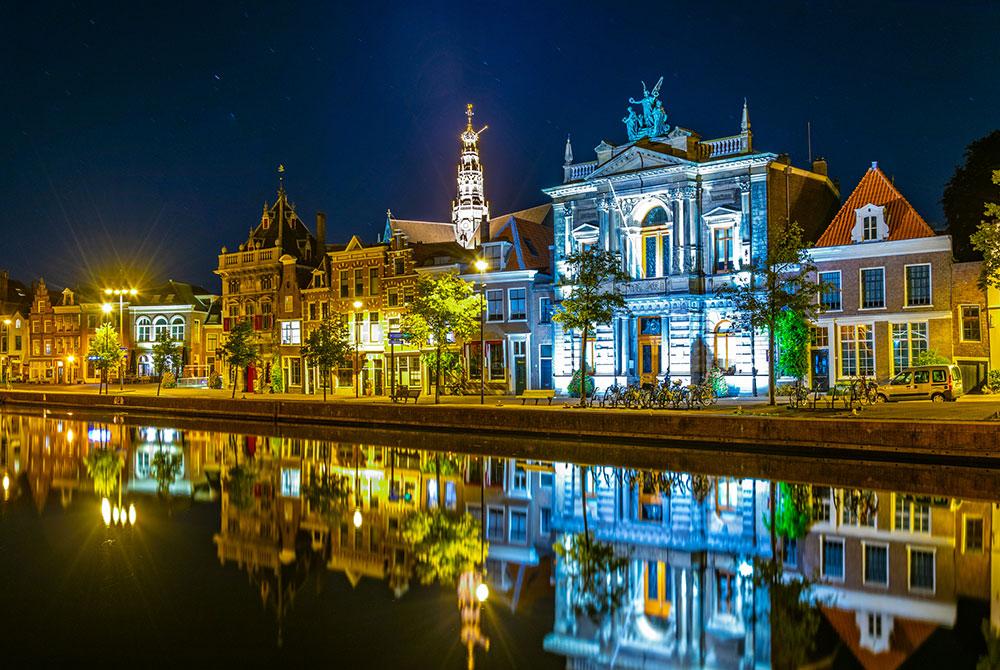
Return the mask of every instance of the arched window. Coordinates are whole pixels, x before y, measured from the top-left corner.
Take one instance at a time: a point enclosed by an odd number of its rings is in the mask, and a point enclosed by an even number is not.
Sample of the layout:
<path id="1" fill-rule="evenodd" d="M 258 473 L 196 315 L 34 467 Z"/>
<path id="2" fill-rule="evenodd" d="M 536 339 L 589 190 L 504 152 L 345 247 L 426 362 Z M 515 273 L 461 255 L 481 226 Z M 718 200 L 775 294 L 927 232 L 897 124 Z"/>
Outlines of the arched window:
<path id="1" fill-rule="evenodd" d="M 136 321 L 137 341 L 152 341 L 152 323 L 149 317 L 145 316 L 141 316 Z"/>
<path id="2" fill-rule="evenodd" d="M 731 347 L 732 322 L 728 320 L 724 320 L 717 323 L 714 333 L 714 349 L 715 365 L 725 372 L 731 368 L 735 367 L 735 362 L 734 358 L 735 350 L 734 346 Z"/>
<path id="3" fill-rule="evenodd" d="M 642 276 L 646 278 L 669 276 L 672 267 L 671 256 L 670 232 L 668 227 L 670 220 L 667 211 L 661 206 L 656 206 L 651 209 L 642 220 Z"/>
<path id="4" fill-rule="evenodd" d="M 256 311 L 256 305 L 251 301 L 249 301 L 244 304 L 244 312 L 246 316 L 251 317 L 255 315 Z"/>
<path id="5" fill-rule="evenodd" d="M 185 319 L 181 316 L 178 315 L 173 317 L 170 322 L 170 334 L 172 339 L 176 341 L 183 341 L 185 337 Z"/>
<path id="6" fill-rule="evenodd" d="M 153 375 L 152 358 L 148 355 L 144 354 L 139 357 L 138 361 L 137 372 L 140 377 Z"/>
<path id="7" fill-rule="evenodd" d="M 161 332 L 169 332 L 168 320 L 163 316 L 157 316 L 153 321 L 153 340 L 158 339 Z"/>

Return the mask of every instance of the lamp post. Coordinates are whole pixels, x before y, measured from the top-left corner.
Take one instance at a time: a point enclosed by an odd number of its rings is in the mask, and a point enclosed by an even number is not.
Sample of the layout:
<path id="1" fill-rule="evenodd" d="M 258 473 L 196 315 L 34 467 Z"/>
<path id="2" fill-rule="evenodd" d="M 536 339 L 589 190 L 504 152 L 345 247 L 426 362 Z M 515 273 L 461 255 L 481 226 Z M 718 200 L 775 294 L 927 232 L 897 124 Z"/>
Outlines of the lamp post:
<path id="1" fill-rule="evenodd" d="M 355 330 L 355 344 L 354 348 L 355 354 L 355 384 L 356 398 L 360 397 L 359 391 L 361 376 L 361 372 L 359 359 L 360 322 L 358 319 L 358 311 L 363 305 L 362 301 L 356 300 L 353 303 L 354 312 L 353 314 Z"/>
<path id="2" fill-rule="evenodd" d="M 113 289 L 105 287 L 104 292 L 105 296 L 117 295 L 119 299 L 119 336 L 121 344 L 124 345 L 123 320 L 123 304 L 124 296 L 127 295 L 134 298 L 138 293 L 137 289 L 131 288 L 119 288 Z M 124 383 L 124 373 L 120 368 L 119 372 L 120 390 L 123 391 Z M 103 310 L 107 313 L 109 309 Z"/>
<path id="3" fill-rule="evenodd" d="M 363 518 L 361 510 L 362 503 L 361 501 L 360 486 L 359 463 L 360 452 L 359 447 L 355 444 L 355 460 L 356 464 L 355 481 L 355 508 L 352 521 L 355 528 L 360 529 L 363 522 Z"/>
<path id="4" fill-rule="evenodd" d="M 484 274 L 488 267 L 488 263 L 483 259 L 478 259 L 475 263 L 476 268 L 480 274 L 482 295 L 483 303 L 481 307 L 480 330 L 480 376 L 481 380 L 480 399 L 480 405 L 484 404 L 485 390 L 485 346 L 484 337 L 486 306 L 485 279 Z"/>
<path id="5" fill-rule="evenodd" d="M 5 318 L 3 321 L 3 351 L 7 353 L 3 359 L 3 366 L 0 370 L 0 374 L 2 374 L 4 383 L 8 386 L 10 382 L 9 377 L 9 369 L 10 333 L 11 319 Z"/>

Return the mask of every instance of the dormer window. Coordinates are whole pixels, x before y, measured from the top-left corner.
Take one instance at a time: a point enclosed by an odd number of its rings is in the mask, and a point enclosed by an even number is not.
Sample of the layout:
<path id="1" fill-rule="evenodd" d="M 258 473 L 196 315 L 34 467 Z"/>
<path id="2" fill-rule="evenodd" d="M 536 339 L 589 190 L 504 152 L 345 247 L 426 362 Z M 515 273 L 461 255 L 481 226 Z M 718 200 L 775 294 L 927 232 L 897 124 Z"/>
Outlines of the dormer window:
<path id="1" fill-rule="evenodd" d="M 488 270 L 495 272 L 504 270 L 504 251 L 503 247 L 505 243 L 501 242 L 500 243 L 486 244 L 482 245 L 482 250 L 484 258 L 488 265 Z"/>
<path id="2" fill-rule="evenodd" d="M 851 238 L 853 243 L 861 243 L 887 240 L 889 235 L 888 226 L 885 219 L 884 208 L 873 204 L 869 204 L 856 210 L 856 220 L 852 232 Z"/>
<path id="3" fill-rule="evenodd" d="M 864 649 L 874 654 L 880 654 L 889 650 L 890 637 L 894 626 L 894 620 L 892 616 L 883 613 L 859 611 L 854 617 L 859 630 L 859 646 Z"/>

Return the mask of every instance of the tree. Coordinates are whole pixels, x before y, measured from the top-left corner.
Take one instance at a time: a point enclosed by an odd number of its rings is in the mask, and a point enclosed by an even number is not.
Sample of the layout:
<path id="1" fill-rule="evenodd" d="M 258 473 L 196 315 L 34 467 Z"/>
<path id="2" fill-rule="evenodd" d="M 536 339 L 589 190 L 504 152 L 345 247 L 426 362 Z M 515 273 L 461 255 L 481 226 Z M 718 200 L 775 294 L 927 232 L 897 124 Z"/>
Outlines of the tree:
<path id="1" fill-rule="evenodd" d="M 353 348 L 350 342 L 348 326 L 346 320 L 330 317 L 322 322 L 319 326 L 310 332 L 301 350 L 301 355 L 312 364 L 318 368 L 322 382 L 324 402 L 327 398 L 327 389 L 332 370 L 350 366 Z"/>
<path id="2" fill-rule="evenodd" d="M 768 393 L 770 405 L 775 405 L 776 339 L 779 320 L 785 312 L 791 310 L 804 320 L 811 320 L 822 309 L 816 297 L 823 288 L 812 276 L 816 271 L 803 240 L 802 229 L 797 222 L 793 222 L 773 232 L 766 256 L 750 266 L 748 270 L 717 291 L 717 296 L 730 301 L 730 319 L 742 329 L 751 331 L 766 330 L 768 334 Z"/>
<path id="3" fill-rule="evenodd" d="M 416 296 L 410 305 L 410 310 L 404 318 L 403 331 L 409 333 L 412 340 L 433 347 L 435 352 L 435 404 L 440 401 L 442 351 L 450 347 L 451 342 L 469 337 L 476 332 L 480 322 L 480 316 L 485 307 L 482 297 L 474 293 L 473 284 L 463 280 L 453 272 L 421 276 L 416 286 Z"/>
<path id="4" fill-rule="evenodd" d="M 809 371 L 810 330 L 808 321 L 797 311 L 792 309 L 787 309 L 779 315 L 777 326 L 778 369 L 780 374 L 800 380 L 805 378 Z"/>
<path id="5" fill-rule="evenodd" d="M 810 487 L 806 485 L 778 482 L 777 505 L 775 520 L 775 531 L 778 536 L 786 540 L 796 540 L 805 536 L 812 521 L 812 508 L 810 498 Z"/>
<path id="6" fill-rule="evenodd" d="M 958 261 L 970 261 L 979 260 L 979 255 L 971 238 L 979 226 L 983 215 L 982 202 L 1000 202 L 1000 186 L 994 177 L 991 184 L 991 177 L 1000 163 L 1000 130 L 995 130 L 989 134 L 972 142 L 966 147 L 964 163 L 957 168 L 946 186 L 941 200 L 948 232 L 952 236 L 953 250 Z"/>
<path id="7" fill-rule="evenodd" d="M 169 493 L 169 487 L 176 479 L 181 472 L 182 468 L 182 460 L 181 456 L 161 449 L 154 454 L 151 460 L 151 467 L 153 475 L 157 482 L 157 494 L 161 497 L 166 497 Z"/>
<path id="8" fill-rule="evenodd" d="M 784 578 L 781 562 L 773 558 L 768 560 L 755 560 L 753 582 L 755 589 L 766 588 L 770 598 L 771 666 L 777 670 L 793 670 L 805 664 L 816 645 L 816 637 L 821 621 L 819 609 L 811 597 L 812 582 L 803 577 Z"/>
<path id="9" fill-rule="evenodd" d="M 979 284 L 984 290 L 988 287 L 1000 288 L 1000 198 L 997 202 L 985 202 L 982 214 L 986 217 L 980 221 L 970 240 L 972 247 L 982 254 L 983 261 L 980 273 Z M 1000 186 L 1000 169 L 992 172 L 992 183 Z"/>
<path id="10" fill-rule="evenodd" d="M 621 269 L 621 256 L 617 253 L 587 247 L 566 256 L 566 271 L 560 284 L 569 289 L 569 295 L 562 300 L 551 319 L 570 331 L 580 331 L 581 338 L 580 370 L 588 370 L 586 355 L 588 336 L 600 325 L 608 324 L 616 312 L 627 309 L 625 299 L 618 284 L 631 278 Z M 580 407 L 586 406 L 587 393 L 580 393 Z"/>
<path id="11" fill-rule="evenodd" d="M 458 513 L 444 510 L 440 509 L 429 511 L 420 510 L 412 513 L 403 520 L 402 534 L 404 541 L 412 545 L 416 562 L 416 575 L 422 584 L 430 584 L 436 581 L 443 585 L 454 585 L 461 574 L 473 569 L 488 547 L 481 538 L 480 523 L 468 513 Z"/>
<path id="12" fill-rule="evenodd" d="M 228 365 L 235 369 L 235 378 L 233 382 L 232 397 L 235 398 L 236 388 L 238 384 L 239 372 L 255 361 L 257 356 L 255 338 L 250 320 L 242 320 L 233 325 L 228 338 L 225 343 L 218 348 L 217 355 Z"/>
<path id="13" fill-rule="evenodd" d="M 554 544 L 553 549 L 563 562 L 564 568 L 573 586 L 572 606 L 577 615 L 586 614 L 596 625 L 607 615 L 614 616 L 624 603 L 628 593 L 627 581 L 625 577 L 629 561 L 627 557 L 617 554 L 612 544 L 594 540 L 588 532 L 566 535 L 563 541 Z"/>
<path id="14" fill-rule="evenodd" d="M 181 355 L 181 343 L 174 340 L 168 332 L 164 329 L 159 332 L 155 341 L 152 347 L 152 363 L 154 372 L 158 377 L 157 396 L 159 396 L 163 380 L 163 375 L 166 371 L 174 368 L 178 365 Z"/>
<path id="15" fill-rule="evenodd" d="M 913 358 L 912 365 L 915 366 L 950 364 L 951 362 L 948 358 L 929 348 L 928 350 L 922 351 Z"/>
<path id="16" fill-rule="evenodd" d="M 94 449 L 84 460 L 88 475 L 92 478 L 95 493 L 102 497 L 109 497 L 113 492 L 118 481 L 118 477 L 123 465 L 123 459 L 117 452 L 107 448 Z"/>
<path id="17" fill-rule="evenodd" d="M 334 524 L 347 508 L 351 489 L 348 477 L 334 473 L 324 473 L 316 476 L 312 482 L 303 487 L 302 496 L 308 503 L 311 510 L 329 524 Z"/>
<path id="18" fill-rule="evenodd" d="M 252 466 L 238 464 L 229 470 L 225 483 L 230 502 L 240 510 L 246 510 L 253 504 L 254 496 L 253 488 L 256 482 L 256 473 Z"/>
<path id="19" fill-rule="evenodd" d="M 88 356 L 94 363 L 94 367 L 101 372 L 101 383 L 104 387 L 105 394 L 108 394 L 108 371 L 120 366 L 124 357 L 116 329 L 109 323 L 99 327 L 90 341 Z"/>

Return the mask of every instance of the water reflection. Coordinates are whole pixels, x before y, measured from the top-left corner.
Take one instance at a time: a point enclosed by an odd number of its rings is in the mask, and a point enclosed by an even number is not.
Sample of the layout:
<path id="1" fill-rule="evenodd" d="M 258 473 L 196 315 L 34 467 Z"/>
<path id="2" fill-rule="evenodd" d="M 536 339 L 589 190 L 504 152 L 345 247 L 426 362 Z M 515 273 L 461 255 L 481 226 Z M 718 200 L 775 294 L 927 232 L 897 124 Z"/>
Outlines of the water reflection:
<path id="1" fill-rule="evenodd" d="M 220 522 L 212 538 L 215 555 L 226 570 L 240 569 L 274 624 L 278 647 L 285 643 L 295 603 L 306 586 L 322 591 L 329 575 L 341 575 L 355 591 L 365 581 L 380 585 L 395 601 L 405 602 L 422 582 L 446 583 L 455 603 L 444 633 L 458 650 L 448 663 L 513 666 L 510 646 L 532 644 L 555 667 L 790 667 L 824 658 L 850 666 L 881 667 L 931 664 L 944 657 L 954 666 L 973 665 L 985 648 L 979 621 L 1000 616 L 990 597 L 994 576 L 992 532 L 997 506 L 988 492 L 928 490 L 929 475 L 910 494 L 892 481 L 881 487 L 869 474 L 817 482 L 779 481 L 744 476 L 747 463 L 731 462 L 732 476 L 719 475 L 720 462 L 700 473 L 642 467 L 584 465 L 498 453 L 467 453 L 438 436 L 439 451 L 419 450 L 381 434 L 344 431 L 343 441 L 262 434 L 149 425 L 124 417 L 0 415 L 0 466 L 5 504 L 27 499 L 42 514 L 54 498 L 62 508 L 97 502 L 84 459 L 99 449 L 123 453 L 121 492 L 142 505 L 217 505 Z M 510 628 L 528 604 L 542 601 L 554 608 L 547 621 L 514 638 Z M 490 586 L 486 611 L 475 596 L 481 580 Z M 543 444 L 531 446 L 533 457 L 545 452 Z"/>

